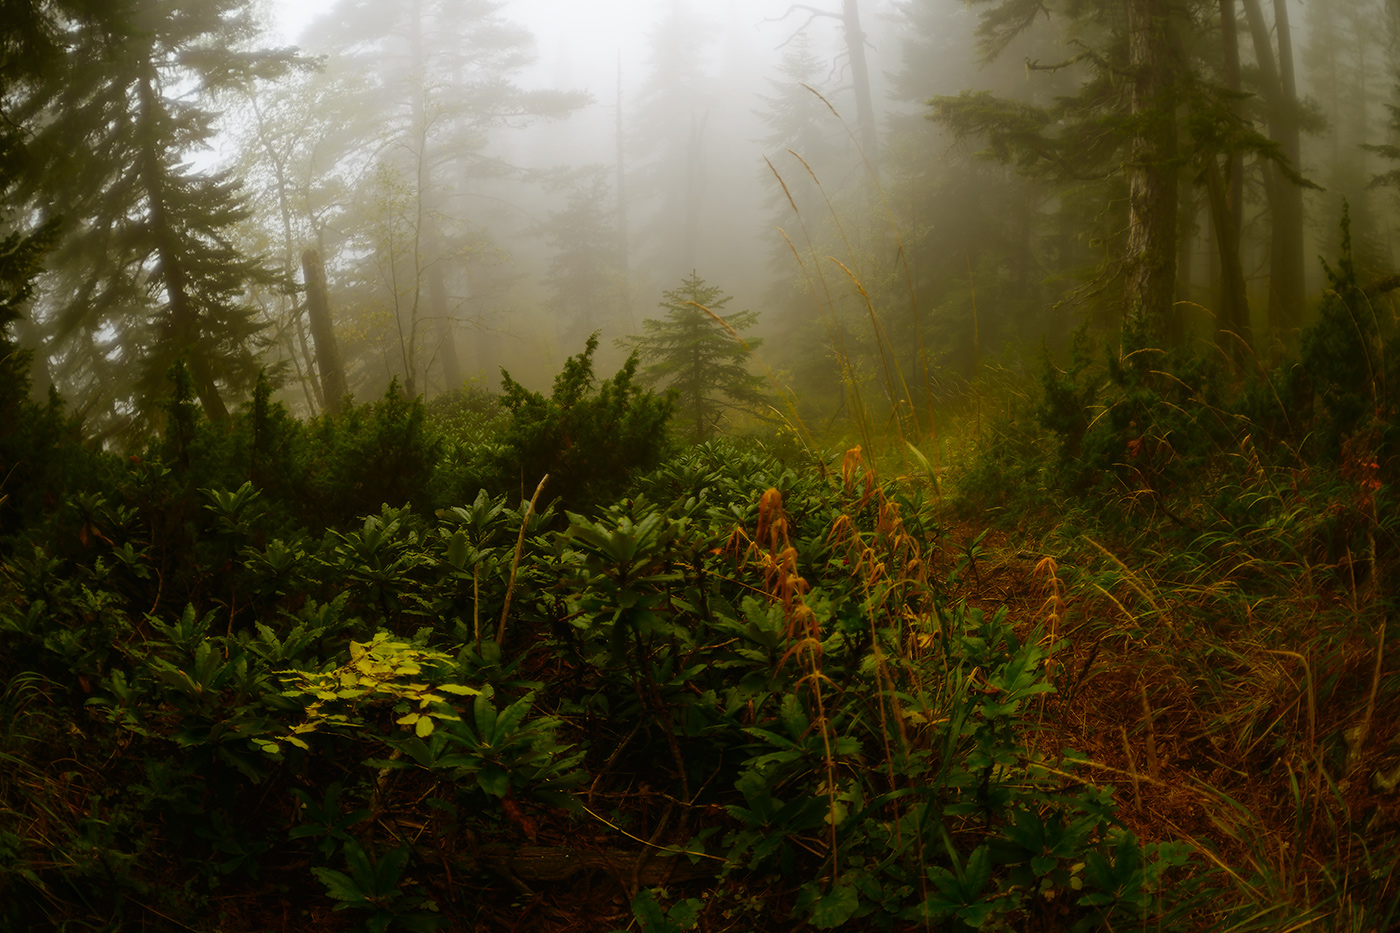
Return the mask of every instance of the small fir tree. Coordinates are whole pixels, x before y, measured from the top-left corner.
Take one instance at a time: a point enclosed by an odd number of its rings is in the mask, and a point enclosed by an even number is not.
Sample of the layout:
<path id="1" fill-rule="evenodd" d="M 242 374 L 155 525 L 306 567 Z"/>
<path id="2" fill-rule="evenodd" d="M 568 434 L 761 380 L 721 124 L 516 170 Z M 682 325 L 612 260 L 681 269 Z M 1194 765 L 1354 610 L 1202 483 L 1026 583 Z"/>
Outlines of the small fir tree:
<path id="1" fill-rule="evenodd" d="M 749 372 L 748 363 L 752 350 L 761 344 L 760 340 L 744 341 L 738 333 L 756 324 L 757 315 L 749 310 L 724 314 L 720 311 L 733 299 L 692 272 L 677 289 L 664 292 L 659 307 L 667 310 L 666 318 L 643 321 L 644 334 L 622 343 L 636 350 L 646 364 L 641 373 L 642 382 L 667 387 L 674 396 L 678 427 L 685 438 L 698 443 L 713 437 L 727 411 L 759 412 L 767 403 L 762 378 Z"/>

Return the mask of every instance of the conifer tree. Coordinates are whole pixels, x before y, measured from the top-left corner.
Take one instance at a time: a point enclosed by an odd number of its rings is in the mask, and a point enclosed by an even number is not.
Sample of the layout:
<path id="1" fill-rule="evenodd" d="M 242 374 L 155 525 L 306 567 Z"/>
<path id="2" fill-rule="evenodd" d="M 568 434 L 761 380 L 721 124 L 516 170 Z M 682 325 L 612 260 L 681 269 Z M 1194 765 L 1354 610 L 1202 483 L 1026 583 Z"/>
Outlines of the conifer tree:
<path id="1" fill-rule="evenodd" d="M 342 227 L 360 242 L 351 251 L 374 253 L 363 279 L 397 295 L 395 320 L 404 390 L 409 395 L 425 394 L 433 362 L 440 363 L 443 388 L 459 388 L 463 375 L 456 348 L 454 319 L 468 289 L 467 262 L 485 238 L 462 204 L 476 178 L 501 175 L 502 162 L 483 153 L 493 130 L 564 117 L 589 100 L 583 93 L 521 87 L 514 79 L 534 61 L 533 38 L 527 29 L 506 19 L 499 0 L 340 0 L 308 30 L 311 49 L 332 55 L 342 64 L 341 99 L 354 102 L 349 118 L 320 152 L 343 177 L 400 180 L 397 215 L 413 247 L 386 252 L 368 233 L 386 218 L 347 217 Z"/>
<path id="2" fill-rule="evenodd" d="M 749 372 L 748 363 L 752 351 L 762 340 L 742 340 L 738 333 L 755 325 L 758 316 L 749 310 L 721 314 L 732 298 L 691 271 L 678 288 L 665 292 L 659 306 L 667 311 L 665 318 L 644 320 L 643 335 L 621 343 L 636 350 L 646 364 L 641 371 L 642 382 L 667 387 L 675 400 L 676 421 L 683 436 L 694 442 L 702 442 L 714 436 L 728 411 L 758 413 L 767 403 L 762 378 Z"/>
<path id="3" fill-rule="evenodd" d="M 13 117 L 33 129 L 24 147 L 22 189 L 46 216 L 62 218 L 62 236 L 52 260 L 58 274 L 44 317 L 52 356 L 83 403 L 128 412 L 145 407 L 163 388 L 165 372 L 179 358 L 187 362 L 198 398 L 211 418 L 227 416 L 226 396 L 250 389 L 257 373 L 260 324 L 244 298 L 248 283 L 272 276 L 261 260 L 239 251 L 234 229 L 247 213 L 236 179 L 226 173 L 198 170 L 187 160 L 212 141 L 215 116 L 207 106 L 216 93 L 282 74 L 295 58 L 289 50 L 247 51 L 257 31 L 251 0 L 195 0 L 177 5 L 153 0 L 128 0 L 101 20 L 60 18 L 62 61 L 15 98 Z"/>
<path id="4" fill-rule="evenodd" d="M 984 56 L 996 56 L 1047 12 L 1063 23 L 1077 51 L 1070 60 L 1049 64 L 1028 61 L 1029 68 L 1049 76 L 1072 75 L 1078 79 L 1078 91 L 1043 105 L 973 93 L 932 99 L 932 118 L 962 137 L 981 136 L 989 145 L 986 155 L 1063 190 L 1095 188 L 1104 223 L 1100 238 L 1106 254 L 1093 284 L 1082 293 L 1107 296 L 1104 307 L 1122 318 L 1137 342 L 1180 341 L 1184 335 L 1177 298 L 1176 254 L 1183 239 L 1178 229 L 1183 179 L 1205 186 L 1218 242 L 1235 254 L 1222 256 L 1224 269 L 1238 264 L 1238 199 L 1232 194 L 1241 154 L 1251 153 L 1294 185 L 1301 183 L 1290 155 L 1253 127 L 1239 108 L 1238 71 L 1230 57 L 1236 46 L 1224 33 L 1235 26 L 1233 4 L 1178 0 L 1046 4 L 1035 0 L 978 0 L 984 4 L 979 31 Z M 1219 311 L 1227 329 L 1247 339 L 1249 327 L 1239 279 Z M 1092 44 L 1079 36 L 1096 36 Z"/>
<path id="5" fill-rule="evenodd" d="M 694 267 L 712 232 L 703 226 L 705 200 L 714 152 L 712 124 L 718 81 L 707 69 L 706 55 L 714 31 L 684 3 L 674 3 L 657 23 L 652 35 L 645 80 L 632 115 L 632 145 L 636 154 L 629 188 L 635 200 L 650 202 L 649 219 L 637 224 L 649 245 L 653 263 L 665 281 Z"/>
<path id="6" fill-rule="evenodd" d="M 552 212 L 541 230 L 555 251 L 542 281 L 551 293 L 549 305 L 555 317 L 560 339 L 567 346 L 586 341 L 589 334 L 616 326 L 620 317 L 626 317 L 627 297 L 612 196 L 602 168 L 583 169 L 568 181 L 567 204 L 563 210 Z M 623 324 L 623 333 L 634 328 L 630 320 Z"/>

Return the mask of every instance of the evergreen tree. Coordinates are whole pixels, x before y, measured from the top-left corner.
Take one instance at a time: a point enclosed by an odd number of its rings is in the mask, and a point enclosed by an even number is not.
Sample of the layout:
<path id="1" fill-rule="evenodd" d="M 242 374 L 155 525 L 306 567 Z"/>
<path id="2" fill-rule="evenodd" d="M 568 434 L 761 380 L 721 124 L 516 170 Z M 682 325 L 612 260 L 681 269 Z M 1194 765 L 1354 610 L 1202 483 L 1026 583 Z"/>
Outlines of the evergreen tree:
<path id="1" fill-rule="evenodd" d="M 822 83 L 823 64 L 814 52 L 808 35 L 801 32 L 790 42 L 779 65 L 779 78 L 770 80 L 771 95 L 759 95 L 764 107 L 757 114 L 769 132 L 760 140 L 767 163 L 761 170 L 761 177 L 769 192 L 768 202 L 778 227 L 796 227 L 792 213 L 795 208 L 809 228 L 825 222 L 825 199 L 841 200 L 841 193 L 852 187 L 852 177 L 866 174 L 849 144 L 849 136 L 822 98 L 831 93 Z M 791 251 L 780 238 L 772 248 L 784 266 L 790 263 Z"/>
<path id="2" fill-rule="evenodd" d="M 634 199 L 649 201 L 653 208 L 639 226 L 651 248 L 652 260 L 663 276 L 682 275 L 695 264 L 710 231 L 702 229 L 704 198 L 710 179 L 710 165 L 714 151 L 712 126 L 717 80 L 707 72 L 705 55 L 714 33 L 684 3 L 673 2 L 652 33 L 645 81 L 632 117 L 632 143 L 637 155 L 632 172 L 636 183 L 629 186 Z"/>
<path id="3" fill-rule="evenodd" d="M 551 213 L 548 221 L 541 230 L 555 251 L 542 281 L 551 291 L 549 306 L 555 317 L 559 335 L 565 345 L 584 343 L 589 335 L 618 323 L 617 317 L 626 310 L 625 277 L 619 260 L 621 254 L 611 192 L 603 168 L 584 169 L 569 181 L 566 208 Z M 632 322 L 627 321 L 622 332 L 632 329 Z"/>
<path id="4" fill-rule="evenodd" d="M 644 320 L 643 335 L 621 343 L 637 351 L 646 364 L 641 373 L 642 382 L 667 387 L 674 398 L 677 421 L 684 436 L 697 444 L 714 436 L 727 411 L 758 413 L 768 404 L 762 378 L 749 372 L 748 363 L 752 351 L 762 340 L 743 341 L 738 333 L 756 324 L 757 314 L 747 310 L 722 315 L 721 310 L 733 299 L 692 272 L 677 289 L 664 292 L 659 306 L 667 311 L 665 318 Z"/>
<path id="5" fill-rule="evenodd" d="M 410 395 L 425 394 L 433 363 L 440 363 L 443 388 L 456 389 L 463 379 L 455 339 L 455 318 L 468 290 L 467 265 L 485 237 L 461 205 L 477 178 L 502 174 L 502 162 L 483 153 L 493 130 L 564 117 L 589 100 L 583 93 L 521 88 L 513 79 L 534 61 L 533 36 L 501 15 L 503 3 L 490 0 L 407 0 L 390 4 L 375 0 L 341 0 L 308 30 L 310 48 L 339 58 L 345 99 L 353 103 L 354 115 L 321 155 L 332 164 L 325 170 L 383 186 L 384 179 L 394 180 L 394 216 L 387 222 L 399 225 L 407 238 L 390 251 L 369 230 L 386 225 L 386 218 L 369 216 L 349 204 L 343 227 L 364 264 L 359 273 L 366 292 L 393 292 L 396 314 L 394 334 L 405 391 Z M 351 193 L 351 202 L 370 202 L 363 189 Z M 377 307 L 383 299 L 377 295 L 361 304 Z"/>
<path id="6" fill-rule="evenodd" d="M 1103 296 L 1101 307 L 1127 323 L 1136 341 L 1179 341 L 1185 336 L 1177 302 L 1177 252 L 1188 239 L 1195 203 L 1180 192 L 1183 179 L 1207 188 L 1212 221 L 1226 272 L 1238 272 L 1239 201 L 1235 195 L 1240 154 L 1251 153 L 1292 186 L 1301 182 L 1286 149 L 1260 133 L 1240 110 L 1233 4 L 1198 0 L 1148 0 L 1046 4 L 1024 0 L 987 0 L 979 30 L 984 54 L 996 56 L 1035 22 L 1042 10 L 1055 12 L 1079 52 L 1070 60 L 1047 65 L 1029 61 L 1032 71 L 1077 78 L 1078 87 L 1043 104 L 979 94 L 934 98 L 932 117 L 960 136 L 986 138 L 987 155 L 1064 191 L 1093 192 L 1104 251 L 1102 264 L 1088 293 Z M 1247 339 L 1248 323 L 1241 276 L 1235 275 L 1220 317 L 1226 328 Z M 1061 197 L 1060 211 L 1083 200 Z"/>
<path id="7" fill-rule="evenodd" d="M 144 408 L 163 388 L 166 369 L 179 358 L 187 361 L 199 400 L 216 421 L 228 415 L 224 395 L 247 391 L 256 379 L 261 326 L 245 297 L 250 282 L 272 278 L 267 265 L 237 248 L 234 229 L 248 214 L 236 180 L 226 173 L 201 171 L 189 164 L 189 155 L 211 143 L 215 117 L 207 106 L 214 94 L 282 74 L 295 59 L 289 50 L 249 51 L 245 47 L 258 33 L 251 0 L 195 0 L 175 6 L 160 0 L 128 0 L 103 20 L 59 18 L 64 58 L 16 100 L 13 116 L 32 129 L 23 157 L 23 190 L 46 216 L 63 218 L 63 236 L 52 258 L 58 274 L 44 317 L 50 348 L 68 385 L 85 403 L 123 412 Z"/>
<path id="8" fill-rule="evenodd" d="M 1103 213 L 1103 185 L 1097 181 L 1052 185 L 955 143 L 946 127 L 917 112 L 891 115 L 885 153 L 884 189 L 908 256 L 909 281 L 901 275 L 886 278 L 881 307 L 900 307 L 912 288 L 932 372 L 926 382 L 924 365 L 916 357 L 920 337 L 899 314 L 889 318 L 895 344 L 909 352 L 898 356 L 907 376 L 923 390 L 937 395 L 939 378 L 953 386 L 975 376 L 977 356 L 995 358 L 1012 347 L 1046 341 L 1053 350 L 1065 344 L 1070 328 L 1060 298 L 1072 285 L 1071 276 L 1093 262 L 1078 231 Z M 956 88 L 977 65 L 975 51 L 965 40 L 976 14 L 970 8 L 925 0 L 900 4 L 901 67 L 890 75 L 893 96 L 912 107 Z M 1064 76 L 1039 75 L 1043 80 L 1027 83 L 1023 63 L 1004 61 L 982 67 L 978 76 L 998 94 L 1029 94 L 1032 104 L 1043 105 L 1074 87 Z M 1041 52 L 1029 39 L 1048 44 L 1058 38 L 1037 33 L 1026 37 L 1028 55 Z"/>
<path id="9" fill-rule="evenodd" d="M 1332 222 L 1343 198 L 1348 204 L 1357 262 L 1363 270 L 1387 264 L 1391 259 L 1385 244 L 1390 237 L 1390 211 L 1383 211 L 1370 182 L 1378 167 L 1373 156 L 1380 154 L 1370 145 L 1385 138 L 1385 106 L 1389 98 L 1388 79 L 1400 57 L 1400 36 L 1383 0 L 1337 0 L 1329 5 L 1309 4 L 1305 9 L 1306 40 L 1300 57 L 1310 94 L 1327 116 L 1327 132 L 1305 139 L 1307 162 L 1315 166 L 1326 191 L 1314 204 L 1318 218 L 1326 219 L 1329 235 L 1323 255 L 1336 255 L 1338 227 Z M 1390 28 L 1377 28 L 1385 22 Z"/>

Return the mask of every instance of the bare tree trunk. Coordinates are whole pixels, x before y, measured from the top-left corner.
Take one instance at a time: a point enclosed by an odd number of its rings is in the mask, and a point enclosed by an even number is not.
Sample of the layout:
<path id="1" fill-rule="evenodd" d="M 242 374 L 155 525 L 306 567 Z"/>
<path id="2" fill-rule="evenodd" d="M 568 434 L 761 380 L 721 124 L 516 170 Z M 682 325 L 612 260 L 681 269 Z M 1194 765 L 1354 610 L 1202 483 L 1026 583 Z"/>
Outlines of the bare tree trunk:
<path id="1" fill-rule="evenodd" d="M 1184 194 L 1179 191 L 1179 208 L 1177 226 L 1174 308 L 1174 312 L 1169 319 L 1168 343 L 1179 345 L 1185 341 L 1187 334 L 1186 303 L 1194 302 L 1194 268 L 1195 233 L 1200 210 L 1200 203 L 1194 191 L 1188 188 Z"/>
<path id="2" fill-rule="evenodd" d="M 877 127 L 865 48 L 865 34 L 861 27 L 858 0 L 843 0 L 843 34 L 852 71 L 853 86 L 856 95 L 857 115 L 860 132 L 861 147 L 874 175 L 879 176 L 879 152 Z"/>
<path id="3" fill-rule="evenodd" d="M 1226 86 L 1231 91 L 1238 94 L 1241 90 L 1241 74 L 1238 29 L 1234 0 L 1220 0 L 1222 19 L 1222 39 L 1224 47 L 1224 61 Z M 1228 191 L 1228 205 L 1237 228 L 1242 227 L 1243 215 L 1243 155 L 1239 152 L 1231 153 L 1226 172 L 1226 180 Z M 1234 249 L 1238 257 L 1238 241 Z"/>
<path id="4" fill-rule="evenodd" d="M 325 403 L 325 411 L 330 414 L 338 414 L 348 392 L 343 367 L 333 328 L 324 269 L 320 256 L 315 249 L 306 249 L 301 257 L 307 297 L 307 309 L 316 350 L 316 359 L 322 382 L 321 393 Z"/>
<path id="5" fill-rule="evenodd" d="M 616 122 L 615 126 L 616 148 L 616 215 L 618 246 L 618 259 L 621 278 L 619 299 L 624 307 L 629 333 L 636 329 L 632 313 L 631 302 L 628 223 L 625 178 L 625 144 L 621 52 L 618 56 L 616 91 Z"/>
<path id="6" fill-rule="evenodd" d="M 1244 276 L 1240 254 L 1240 226 L 1229 204 L 1230 192 L 1215 157 L 1211 155 L 1205 167 L 1205 178 L 1220 272 L 1220 291 L 1215 340 L 1231 359 L 1241 362 L 1252 340 Z"/>
<path id="7" fill-rule="evenodd" d="M 1225 170 L 1223 174 L 1214 155 L 1209 157 L 1205 170 L 1205 179 L 1215 247 L 1220 274 L 1216 313 L 1216 344 L 1238 365 L 1252 345 L 1252 333 L 1242 261 L 1240 254 L 1243 161 L 1240 152 L 1228 154 Z M 1237 21 L 1234 0 L 1220 0 L 1224 76 L 1226 87 L 1233 92 L 1240 91 L 1240 66 Z"/>
<path id="8" fill-rule="evenodd" d="M 700 215 L 705 184 L 704 143 L 705 130 L 709 114 L 708 109 L 698 117 L 692 113 L 690 137 L 687 152 L 686 193 L 686 213 L 682 244 L 682 261 L 681 276 L 687 275 L 696 268 L 700 229 Z"/>
<path id="9" fill-rule="evenodd" d="M 1131 142 L 1128 170 L 1129 194 L 1129 224 L 1127 240 L 1127 304 L 1126 331 L 1137 340 L 1161 340 L 1173 331 L 1178 183 L 1175 163 L 1177 138 L 1169 34 L 1168 5 L 1166 0 L 1128 0 L 1129 61 L 1132 72 L 1131 111 L 1140 129 Z"/>
<path id="10" fill-rule="evenodd" d="M 449 304 L 441 259 L 431 265 L 427 271 L 430 312 L 435 321 L 438 340 L 438 352 L 442 361 L 445 386 L 443 391 L 450 392 L 459 389 L 464 381 L 459 356 L 457 352 L 454 322 Z M 434 255 L 436 247 L 436 234 L 429 241 L 429 255 Z"/>
<path id="11" fill-rule="evenodd" d="M 248 99 L 255 117 L 257 134 L 273 173 L 276 189 L 283 236 L 283 271 L 289 280 L 294 278 L 295 250 L 291 208 L 288 193 L 289 185 L 284 157 L 273 147 L 262 110 L 255 94 L 250 93 Z M 309 350 L 303 318 L 303 308 L 292 293 L 290 297 L 291 307 L 289 314 L 300 351 L 308 372 L 304 372 L 289 339 L 288 352 L 312 411 L 326 411 L 326 405 L 319 380 L 315 376 L 315 362 Z"/>
<path id="12" fill-rule="evenodd" d="M 1288 177 L 1276 164 L 1265 165 L 1265 189 L 1272 217 L 1270 261 L 1269 319 L 1271 332 L 1276 340 L 1289 340 L 1301 323 L 1305 297 L 1304 218 L 1302 188 Z M 1274 0 L 1275 26 L 1278 39 L 1278 54 L 1276 58 L 1259 0 L 1242 0 L 1260 72 L 1261 87 L 1267 108 L 1270 137 L 1279 145 L 1281 154 L 1295 172 L 1300 169 L 1300 112 L 1294 74 L 1291 33 L 1285 0 Z"/>

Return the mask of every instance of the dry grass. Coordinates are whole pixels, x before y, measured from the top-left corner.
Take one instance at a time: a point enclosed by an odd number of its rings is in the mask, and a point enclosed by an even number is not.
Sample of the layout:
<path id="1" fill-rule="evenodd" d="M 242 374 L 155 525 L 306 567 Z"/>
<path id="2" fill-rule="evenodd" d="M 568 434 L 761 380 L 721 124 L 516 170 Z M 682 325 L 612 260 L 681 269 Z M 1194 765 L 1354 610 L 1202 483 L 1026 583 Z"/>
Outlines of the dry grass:
<path id="1" fill-rule="evenodd" d="M 1122 821 L 1143 840 L 1187 840 L 1226 875 L 1246 913 L 1239 930 L 1378 930 L 1400 919 L 1400 880 L 1392 876 L 1400 841 L 1400 800 L 1372 778 L 1392 771 L 1400 757 L 1394 725 L 1400 718 L 1400 697 L 1384 651 L 1384 608 L 1332 583 L 1343 568 L 1336 565 L 1272 566 L 1263 581 L 1282 590 L 1259 593 L 1258 559 L 1243 559 L 1224 567 L 1217 561 L 1183 580 L 1169 574 L 1168 561 L 1140 552 L 1129 555 L 1065 527 L 1045 529 L 1041 552 L 997 529 L 983 537 L 981 572 L 961 578 L 967 599 L 989 605 L 1008 603 L 1022 618 L 1046 620 L 1070 637 L 1069 648 L 1056 661 L 1059 693 L 1044 705 L 1043 720 L 1058 742 L 1086 753 L 1101 780 L 1114 784 Z M 953 548 L 984 533 L 967 522 L 953 525 Z"/>

